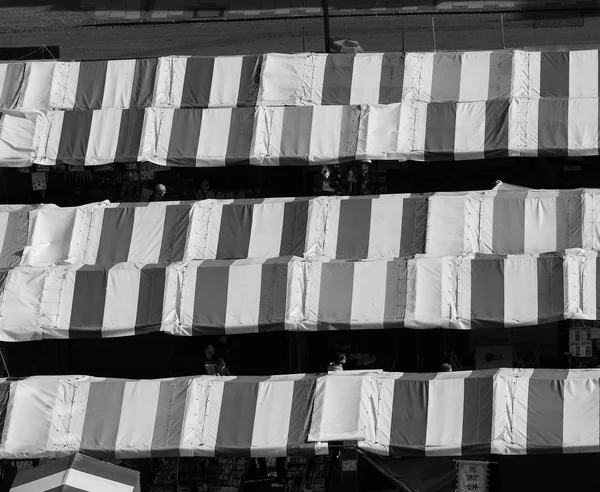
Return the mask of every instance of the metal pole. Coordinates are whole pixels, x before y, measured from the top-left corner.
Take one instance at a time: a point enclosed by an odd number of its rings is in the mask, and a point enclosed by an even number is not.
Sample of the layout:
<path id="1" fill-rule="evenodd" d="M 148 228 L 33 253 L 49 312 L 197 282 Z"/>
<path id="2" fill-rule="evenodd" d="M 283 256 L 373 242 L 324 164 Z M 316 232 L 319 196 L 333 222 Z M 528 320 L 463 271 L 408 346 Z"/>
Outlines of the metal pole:
<path id="1" fill-rule="evenodd" d="M 435 23 L 433 15 L 431 18 L 432 24 L 433 43 L 434 52 L 435 51 L 437 51 L 436 44 L 435 27 Z"/>
<path id="2" fill-rule="evenodd" d="M 324 25 L 324 29 L 325 53 L 330 53 L 330 38 L 329 21 L 328 0 L 321 0 L 323 13 Z"/>
<path id="3" fill-rule="evenodd" d="M 501 19 L 502 37 L 502 46 L 504 50 L 505 48 L 505 40 L 504 23 L 504 18 L 502 13 L 501 15 Z"/>

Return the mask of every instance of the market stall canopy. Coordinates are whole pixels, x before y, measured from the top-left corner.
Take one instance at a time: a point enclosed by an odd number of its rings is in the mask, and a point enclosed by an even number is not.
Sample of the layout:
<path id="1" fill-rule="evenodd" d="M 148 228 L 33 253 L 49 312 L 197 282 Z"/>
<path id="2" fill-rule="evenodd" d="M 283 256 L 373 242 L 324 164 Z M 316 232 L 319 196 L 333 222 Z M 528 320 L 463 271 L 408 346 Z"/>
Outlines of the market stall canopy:
<path id="1" fill-rule="evenodd" d="M 86 166 L 128 161 L 147 161 L 162 165 L 199 167 L 246 163 L 251 165 L 328 164 L 358 159 L 402 160 L 479 159 L 495 157 L 578 156 L 598 155 L 598 50 L 556 51 L 503 50 L 474 52 L 319 54 L 309 53 L 227 57 L 165 57 L 157 59 L 78 62 L 29 62 L 0 64 L 0 111 L 4 111 L 0 139 L 0 166 L 62 163 Z M 33 115 L 20 122 L 16 114 Z"/>
<path id="2" fill-rule="evenodd" d="M 491 190 L 445 193 L 381 195 L 377 196 L 211 200 L 192 202 L 119 203 L 100 202 L 74 207 L 9 205 L 0 207 L 0 267 L 22 266 L 41 267 L 64 265 L 111 265 L 118 262 L 166 264 L 182 261 L 205 260 L 271 259 L 283 256 L 345 260 L 378 260 L 425 254 L 429 256 L 459 256 L 463 254 L 544 254 L 574 248 L 592 251 L 600 249 L 600 209 L 597 205 L 599 190 L 589 189 L 567 190 L 505 190 L 500 185 Z"/>
<path id="3" fill-rule="evenodd" d="M 136 381 L 73 376 L 36 377 L 0 382 L 0 408 L 1 422 L 0 459 L 54 458 L 81 452 L 105 459 L 179 456 L 184 457 L 244 456 L 269 457 L 327 453 L 327 441 L 358 441 L 358 446 L 366 452 L 384 456 L 464 456 L 488 454 L 513 455 L 544 453 L 597 453 L 600 440 L 599 370 L 500 369 L 484 371 L 420 374 L 372 372 L 328 375 L 297 375 L 262 377 L 200 377 Z"/>
<path id="4" fill-rule="evenodd" d="M 309 443 L 307 437 L 318 375 L 286 375 L 266 377 L 222 377 L 210 376 L 156 380 L 127 380 L 98 378 L 82 376 L 36 377 L 0 383 L 0 407 L 2 438 L 0 445 L 0 458 L 5 459 L 29 459 L 39 457 L 56 458 L 80 452 L 102 459 L 152 458 L 177 456 L 188 457 L 242 456 L 263 457 L 328 454 L 327 444 Z"/>
<path id="5" fill-rule="evenodd" d="M 19 472 L 9 491 L 14 492 L 47 492 L 68 490 L 86 492 L 141 492 L 139 472 L 118 466 L 77 453 L 70 456 L 41 465 L 34 468 Z"/>
<path id="6" fill-rule="evenodd" d="M 567 319 L 598 319 L 597 294 L 600 290 L 596 267 L 600 260 L 596 251 L 569 250 L 567 254 L 491 256 L 473 255 L 354 261 L 305 259 L 290 257 L 271 260 L 202 260 L 164 265 L 124 263 L 95 266 L 20 267 L 0 271 L 0 341 L 25 341 L 49 338 L 97 338 L 141 335 L 159 331 L 180 336 L 203 335 L 226 335 L 287 330 L 309 331 L 347 329 L 444 328 L 462 329 L 531 326 Z"/>
<path id="7" fill-rule="evenodd" d="M 254 333 L 284 330 L 312 330 L 384 328 L 471 328 L 528 326 L 568 319 L 599 319 L 596 300 L 599 224 L 596 190 L 529 190 L 499 183 L 493 190 L 434 194 L 247 200 L 213 200 L 140 204 L 93 203 L 85 206 L 61 208 L 53 205 L 0 207 L 0 341 L 24 341 L 48 338 L 132 336 L 157 331 L 179 335 Z"/>

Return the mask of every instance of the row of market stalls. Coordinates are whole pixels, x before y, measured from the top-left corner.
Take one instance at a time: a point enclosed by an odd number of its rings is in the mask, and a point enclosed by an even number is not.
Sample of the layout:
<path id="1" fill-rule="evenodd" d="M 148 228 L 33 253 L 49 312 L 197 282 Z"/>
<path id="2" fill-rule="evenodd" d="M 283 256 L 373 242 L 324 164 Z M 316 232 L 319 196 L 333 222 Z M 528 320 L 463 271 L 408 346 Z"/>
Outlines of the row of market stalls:
<path id="1" fill-rule="evenodd" d="M 355 372 L 323 376 L 301 374 L 260 378 L 246 377 L 195 377 L 155 380 L 123 380 L 76 376 L 38 377 L 1 382 L 2 439 L 0 443 L 0 456 L 4 459 L 57 458 L 80 451 L 104 459 L 118 458 L 247 456 L 254 457 L 279 457 L 328 453 L 328 442 L 355 441 L 361 450 L 383 456 L 418 456 L 521 455 L 529 453 L 597 453 L 599 444 L 600 410 L 598 396 L 599 371 L 524 369 L 502 369 L 497 371 L 482 371 L 430 374 Z"/>
<path id="2" fill-rule="evenodd" d="M 337 163 L 357 159 L 403 160 L 476 159 L 507 156 L 569 155 L 585 156 L 598 154 L 598 50 L 540 51 L 507 50 L 459 53 L 300 54 L 233 57 L 166 57 L 157 59 L 86 62 L 30 62 L 0 65 L 2 123 L 0 135 L 0 163 L 6 166 L 54 165 L 58 162 L 74 165 L 98 165 L 116 162 L 148 161 L 156 164 L 198 167 L 249 164 L 263 166 Z"/>
<path id="3" fill-rule="evenodd" d="M 598 319 L 598 190 L 533 190 L 500 184 L 492 190 L 380 196 L 218 200 L 140 204 L 100 202 L 65 209 L 51 205 L 10 205 L 0 207 L 0 340 L 52 344 L 47 339 L 95 339 L 141 335 L 253 335 L 264 339 L 275 332 L 292 335 L 412 328 L 454 328 L 477 333 L 567 322 L 592 323 Z M 0 64 L 0 167 L 35 167 L 34 188 L 54 168 L 68 166 L 69 171 L 116 163 L 181 167 L 327 165 L 366 160 L 419 161 L 551 156 L 597 156 L 599 146 L 598 49 L 580 50 L 511 50 L 451 53 L 283 54 L 231 57 L 178 57 L 88 62 L 53 61 Z M 406 466 L 399 479 L 389 470 L 410 459 L 422 481 L 448 473 L 422 468 L 439 460 L 472 460 L 458 473 L 461 490 L 482 490 L 487 464 L 502 456 L 599 452 L 598 371 L 518 369 L 419 374 L 371 370 L 330 375 L 202 376 L 200 367 L 181 378 L 129 380 L 82 376 L 50 376 L 0 381 L 0 458 L 8 460 L 52 459 L 81 452 L 109 460 L 160 460 L 154 474 L 160 480 L 175 459 L 175 484 L 151 489 L 183 491 L 181 459 L 202 460 L 205 472 L 215 463 L 240 471 L 256 458 L 287 458 L 288 474 L 295 458 L 308 460 L 301 474 L 316 476 L 330 458 L 342 476 L 357 475 L 356 449 L 399 490 L 435 490 L 431 484 L 405 486 Z M 580 329 L 572 342 L 581 349 L 593 336 L 593 327 Z M 484 362 L 505 361 L 491 348 L 481 353 Z M 342 478 L 337 490 L 356 489 Z M 303 488 L 322 491 L 316 484 L 317 478 Z M 454 490 L 453 478 L 440 490 Z M 107 365 L 115 356 L 103 353 Z"/>

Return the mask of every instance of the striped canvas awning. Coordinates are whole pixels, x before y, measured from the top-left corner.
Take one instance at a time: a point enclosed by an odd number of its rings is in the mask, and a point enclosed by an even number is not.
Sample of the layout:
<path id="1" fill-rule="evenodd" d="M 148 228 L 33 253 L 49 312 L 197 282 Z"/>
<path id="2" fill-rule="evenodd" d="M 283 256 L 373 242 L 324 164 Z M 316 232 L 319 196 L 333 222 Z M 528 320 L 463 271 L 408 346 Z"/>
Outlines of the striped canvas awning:
<path id="1" fill-rule="evenodd" d="M 299 375 L 260 377 L 221 377 L 211 376 L 141 381 L 94 378 L 85 376 L 52 376 L 0 382 L 0 403 L 1 421 L 0 459 L 60 458 L 80 451 L 102 459 L 117 459 L 177 456 L 186 457 L 242 456 L 251 457 L 270 457 L 327 453 L 327 441 L 357 441 L 360 448 L 368 452 L 386 456 L 463 456 L 487 454 L 517 455 L 543 453 L 597 453 L 600 442 L 600 403 L 598 398 L 599 370 L 501 369 L 432 374 L 365 372 L 345 372 L 323 376 Z"/>
<path id="2" fill-rule="evenodd" d="M 11 488 L 11 492 L 51 492 L 56 491 L 107 492 L 141 492 L 139 472 L 98 460 L 82 454 L 75 454 L 70 456 L 41 465 L 18 473 Z"/>
<path id="3" fill-rule="evenodd" d="M 156 380 L 126 380 L 95 378 L 85 376 L 37 377 L 16 381 L 5 381 L 0 384 L 2 425 L 0 459 L 54 458 L 80 452 L 103 459 L 149 458 L 174 456 L 191 457 L 239 456 L 268 457 L 327 453 L 327 444 L 307 442 L 307 438 L 317 379 L 317 375 L 288 375 L 265 377 L 223 377 L 209 376 Z"/>
<path id="4" fill-rule="evenodd" d="M 160 264 L 207 259 L 266 259 L 284 256 L 317 257 L 344 259 L 389 258 L 425 253 L 428 195 L 424 194 L 381 196 L 254 199 L 228 200 L 205 200 L 197 202 L 161 202 L 137 204 L 103 202 L 83 206 L 61 208 L 51 205 L 44 205 L 23 216 L 25 231 L 29 226 L 29 240 L 19 263 L 23 266 L 46 266 L 67 263 L 73 264 L 100 265 L 127 262 Z M 17 248 L 14 234 L 6 237 L 6 249 L 13 247 L 23 251 L 23 238 Z M 439 228 L 446 228 L 444 221 Z"/>
<path id="5" fill-rule="evenodd" d="M 471 371 L 433 374 L 375 373 L 359 377 L 344 374 L 328 376 L 319 382 L 316 396 L 319 406 L 315 408 L 309 439 L 358 440 L 358 446 L 368 452 L 386 456 L 462 456 L 488 454 L 517 455 L 541 453 L 597 453 L 599 444 L 600 406 L 598 398 L 599 370 L 501 369 L 497 371 Z"/>
<path id="6" fill-rule="evenodd" d="M 405 160 L 453 160 L 501 157 L 572 156 L 598 156 L 598 50 L 550 51 L 505 50 L 472 52 L 323 54 L 273 54 L 231 57 L 166 57 L 158 59 L 79 62 L 35 62 L 0 64 L 0 108 L 5 110 L 0 138 L 0 166 L 52 165 L 58 162 L 82 165 L 98 165 L 114 162 L 148 161 L 161 165 L 200 167 L 245 163 L 258 166 L 338 163 L 356 159 Z"/>
<path id="7" fill-rule="evenodd" d="M 156 331 L 185 336 L 201 334 L 221 335 L 286 330 L 373 329 L 408 327 L 415 328 L 472 328 L 530 326 L 566 319 L 597 319 L 596 302 L 598 279 L 596 273 L 597 253 L 572 250 L 565 254 L 496 256 L 492 255 L 465 255 L 458 257 L 427 257 L 358 261 L 305 259 L 285 257 L 267 260 L 200 260 L 166 265 L 126 263 L 107 265 L 56 266 L 47 268 L 19 267 L 0 271 L 0 341 L 17 341 L 77 337 L 99 338 L 139 335 Z"/>
<path id="8" fill-rule="evenodd" d="M 240 200 L 206 200 L 198 202 L 165 202 L 138 204 L 100 202 L 83 206 L 61 208 L 51 205 L 43 205 L 33 209 L 29 206 L 8 206 L 0 209 L 4 233 L 1 266 L 43 266 L 67 264 L 99 265 L 129 262 L 161 264 L 206 259 L 264 259 L 292 255 L 310 258 L 349 259 L 387 259 L 426 253 L 430 256 L 449 256 L 467 253 L 498 254 L 539 254 L 575 248 L 590 250 L 600 249 L 598 190 L 503 190 L 502 186 L 488 191 L 348 197 L 287 198 Z"/>
<path id="9" fill-rule="evenodd" d="M 222 57 L 176 56 L 130 60 L 58 61 L 45 61 L 0 63 L 0 110 L 78 110 L 144 108 L 151 107 L 195 108 L 255 106 L 259 90 L 262 55 Z"/>

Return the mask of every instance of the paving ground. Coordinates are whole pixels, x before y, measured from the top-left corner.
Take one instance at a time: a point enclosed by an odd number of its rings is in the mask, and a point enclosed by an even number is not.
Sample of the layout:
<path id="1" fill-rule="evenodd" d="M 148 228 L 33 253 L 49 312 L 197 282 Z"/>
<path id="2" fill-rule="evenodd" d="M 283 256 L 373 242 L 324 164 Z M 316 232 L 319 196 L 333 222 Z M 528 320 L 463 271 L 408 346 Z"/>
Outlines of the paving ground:
<path id="1" fill-rule="evenodd" d="M 321 0 L 0 0 L 0 31 L 13 31 L 59 29 L 78 26 L 137 23 L 167 23 L 187 21 L 250 20 L 272 18 L 301 18 L 321 16 Z M 330 15 L 335 16 L 358 16 L 396 14 L 433 14 L 540 11 L 581 9 L 591 11 L 600 10 L 600 0 L 328 0 Z"/>
<path id="2" fill-rule="evenodd" d="M 0 46 L 59 45 L 62 59 L 89 59 L 158 56 L 171 54 L 192 55 L 223 55 L 279 52 L 323 51 L 322 22 L 318 19 L 292 19 L 246 22 L 206 23 L 202 22 L 176 25 L 99 27 L 77 28 L 40 32 L 0 33 Z M 331 35 L 358 40 L 366 51 L 432 50 L 433 44 L 430 16 L 387 17 L 357 17 L 331 19 Z M 573 46 L 600 44 L 600 18 L 593 16 L 582 18 L 572 14 L 565 14 L 559 19 L 540 19 L 539 15 L 513 14 L 505 20 L 505 45 L 509 48 L 558 45 Z M 498 14 L 479 15 L 436 16 L 436 48 L 449 50 L 492 49 L 502 48 L 502 32 Z"/>

